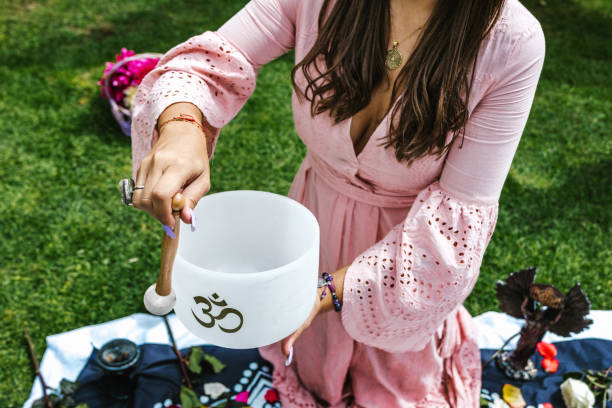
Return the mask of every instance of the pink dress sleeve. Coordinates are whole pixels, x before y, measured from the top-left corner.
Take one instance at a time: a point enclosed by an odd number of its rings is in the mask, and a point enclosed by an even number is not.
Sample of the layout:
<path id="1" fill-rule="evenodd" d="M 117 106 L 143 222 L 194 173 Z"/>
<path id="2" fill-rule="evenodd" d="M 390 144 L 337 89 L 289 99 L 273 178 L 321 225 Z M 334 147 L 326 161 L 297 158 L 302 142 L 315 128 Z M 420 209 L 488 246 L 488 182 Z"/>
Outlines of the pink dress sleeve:
<path id="1" fill-rule="evenodd" d="M 405 220 L 390 231 L 385 238 L 367 250 L 351 264 L 346 274 L 343 296 L 342 322 L 349 335 L 359 342 L 391 352 L 418 351 L 426 345 L 443 322 L 468 296 L 477 280 L 483 255 L 495 227 L 500 193 L 529 114 L 544 59 L 544 37 L 538 24 L 518 40 L 505 61 L 496 61 L 495 77 L 487 91 L 472 112 L 466 125 L 464 142 L 457 140 L 448 155 L 439 181 L 420 192 Z"/>
<path id="2" fill-rule="evenodd" d="M 134 178 L 141 162 L 158 138 L 155 126 L 161 113 L 170 105 L 179 102 L 191 102 L 201 110 L 207 135 L 209 155 L 212 156 L 220 128 L 227 124 L 239 111 L 254 90 L 258 67 L 292 49 L 294 43 L 297 0 L 252 0 L 216 32 L 209 31 L 191 38 L 168 51 L 161 59 L 156 68 L 145 77 L 139 87 L 135 99 L 132 120 L 132 161 Z"/>

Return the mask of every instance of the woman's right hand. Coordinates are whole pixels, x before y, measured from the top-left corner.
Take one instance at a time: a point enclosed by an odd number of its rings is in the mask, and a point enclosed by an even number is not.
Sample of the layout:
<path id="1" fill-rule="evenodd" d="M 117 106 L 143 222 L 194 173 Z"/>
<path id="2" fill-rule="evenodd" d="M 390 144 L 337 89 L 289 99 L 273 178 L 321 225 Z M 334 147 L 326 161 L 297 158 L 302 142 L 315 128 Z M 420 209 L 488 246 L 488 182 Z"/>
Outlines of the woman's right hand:
<path id="1" fill-rule="evenodd" d="M 172 197 L 181 190 L 187 201 L 181 213 L 181 219 L 188 224 L 192 222 L 191 211 L 197 203 L 210 189 L 210 181 L 209 164 L 206 139 L 204 133 L 192 123 L 177 121 L 170 121 L 160 129 L 159 139 L 149 153 L 142 161 L 139 168 L 135 184 L 144 186 L 144 189 L 135 190 L 133 194 L 133 206 L 146 211 L 163 224 L 173 229 L 174 225 L 171 208 Z M 194 105 L 185 103 L 173 104 L 163 112 L 159 119 L 159 124 L 182 113 L 191 114 L 200 124 L 202 116 L 199 110 Z"/>

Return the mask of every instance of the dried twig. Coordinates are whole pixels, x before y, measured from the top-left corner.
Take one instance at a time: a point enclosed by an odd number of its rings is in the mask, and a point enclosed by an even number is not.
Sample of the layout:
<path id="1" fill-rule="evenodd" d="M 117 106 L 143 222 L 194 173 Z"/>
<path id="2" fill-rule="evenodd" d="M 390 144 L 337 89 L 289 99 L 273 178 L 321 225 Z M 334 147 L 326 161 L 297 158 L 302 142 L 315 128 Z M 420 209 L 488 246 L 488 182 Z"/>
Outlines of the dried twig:
<path id="1" fill-rule="evenodd" d="M 178 359 L 180 368 L 184 379 L 189 389 L 192 389 L 192 385 L 185 366 L 184 360 L 178 349 L 171 329 L 166 315 L 163 316 L 164 321 L 172 346 L 172 348 Z"/>
<path id="2" fill-rule="evenodd" d="M 43 392 L 44 402 L 45 400 L 45 405 L 49 408 L 53 408 L 51 403 L 48 397 L 46 392 L 48 387 L 45 382 L 41 373 L 40 370 L 35 352 L 34 347 L 28 332 L 27 329 L 24 329 L 23 332 L 28 348 L 31 361 L 34 367 L 36 376 L 40 379 Z"/>

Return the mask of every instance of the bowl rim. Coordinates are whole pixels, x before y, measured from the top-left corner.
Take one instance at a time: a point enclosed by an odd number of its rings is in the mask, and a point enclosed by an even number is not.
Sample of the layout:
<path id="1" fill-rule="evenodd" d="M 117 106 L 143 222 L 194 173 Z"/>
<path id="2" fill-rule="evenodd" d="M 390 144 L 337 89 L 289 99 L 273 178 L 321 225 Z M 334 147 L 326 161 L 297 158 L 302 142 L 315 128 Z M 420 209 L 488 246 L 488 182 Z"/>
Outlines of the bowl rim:
<path id="1" fill-rule="evenodd" d="M 180 262 L 184 263 L 189 266 L 198 273 L 219 276 L 223 276 L 224 279 L 237 280 L 241 281 L 259 279 L 263 277 L 273 278 L 281 273 L 286 269 L 290 269 L 290 266 L 300 262 L 312 251 L 313 247 L 320 245 L 320 227 L 318 221 L 312 212 L 305 206 L 296 200 L 287 196 L 260 190 L 229 190 L 207 195 L 202 198 L 199 203 L 208 198 L 216 196 L 223 195 L 242 193 L 273 196 L 278 197 L 289 202 L 291 206 L 303 212 L 305 216 L 311 218 L 314 222 L 312 245 L 306 248 L 301 255 L 290 262 L 271 269 L 255 272 L 250 272 L 245 274 L 239 273 L 228 273 L 201 267 L 185 259 L 177 249 L 175 263 Z M 188 225 L 182 223 L 181 229 L 188 228 Z M 179 249 L 182 243 L 179 242 Z"/>

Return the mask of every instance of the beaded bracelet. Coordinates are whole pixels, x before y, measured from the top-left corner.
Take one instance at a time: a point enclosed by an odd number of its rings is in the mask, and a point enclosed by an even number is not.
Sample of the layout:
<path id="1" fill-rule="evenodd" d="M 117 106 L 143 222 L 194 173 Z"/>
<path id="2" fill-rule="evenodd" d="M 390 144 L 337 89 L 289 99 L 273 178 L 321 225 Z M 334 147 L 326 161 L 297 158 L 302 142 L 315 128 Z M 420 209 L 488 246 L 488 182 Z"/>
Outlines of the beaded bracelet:
<path id="1" fill-rule="evenodd" d="M 162 127 L 169 123 L 170 122 L 176 121 L 180 121 L 190 123 L 196 126 L 201 130 L 205 137 L 206 138 L 207 136 L 205 131 L 203 127 L 193 116 L 186 114 L 180 114 L 180 115 L 172 118 L 165 121 L 159 125 L 158 126 L 158 132 L 161 131 Z"/>
<path id="2" fill-rule="evenodd" d="M 319 280 L 318 287 L 323 287 L 323 290 L 321 294 L 320 300 L 323 300 L 327 293 L 327 289 L 328 287 L 333 299 L 334 310 L 337 312 L 341 311 L 342 307 L 336 294 L 336 290 L 334 280 L 332 276 L 328 273 L 324 272 Z"/>

